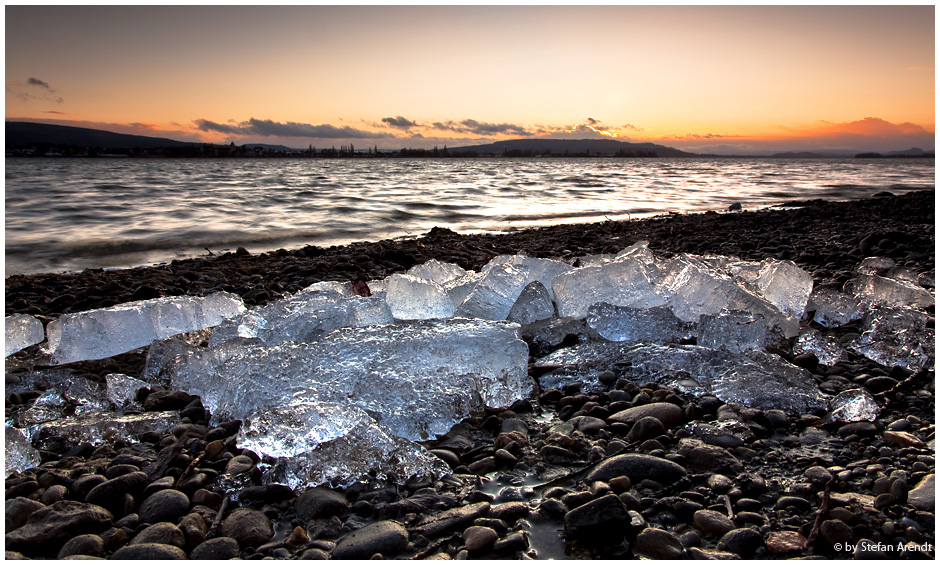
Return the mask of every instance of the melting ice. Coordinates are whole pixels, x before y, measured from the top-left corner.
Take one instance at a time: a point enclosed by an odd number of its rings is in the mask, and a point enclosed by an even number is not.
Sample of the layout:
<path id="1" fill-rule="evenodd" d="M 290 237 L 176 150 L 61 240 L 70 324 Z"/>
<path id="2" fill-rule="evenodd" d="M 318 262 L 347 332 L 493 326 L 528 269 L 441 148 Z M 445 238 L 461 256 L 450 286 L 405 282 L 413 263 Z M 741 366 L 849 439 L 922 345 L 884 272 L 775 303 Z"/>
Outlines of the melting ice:
<path id="1" fill-rule="evenodd" d="M 41 342 L 45 337 L 45 332 L 42 323 L 36 318 L 32 316 L 21 314 L 16 314 L 5 317 L 5 356 L 8 356 L 21 350 L 27 347 Z"/>

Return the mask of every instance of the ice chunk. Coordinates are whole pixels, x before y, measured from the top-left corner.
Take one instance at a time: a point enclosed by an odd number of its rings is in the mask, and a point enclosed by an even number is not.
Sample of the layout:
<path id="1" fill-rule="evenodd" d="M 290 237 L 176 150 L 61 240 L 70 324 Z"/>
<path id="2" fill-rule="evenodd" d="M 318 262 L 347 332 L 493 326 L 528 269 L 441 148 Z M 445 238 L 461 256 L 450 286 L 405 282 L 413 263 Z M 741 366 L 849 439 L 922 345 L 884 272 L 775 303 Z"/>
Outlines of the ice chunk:
<path id="1" fill-rule="evenodd" d="M 855 270 L 859 273 L 871 275 L 883 275 L 888 271 L 896 266 L 896 262 L 894 260 L 887 257 L 866 257 Z"/>
<path id="2" fill-rule="evenodd" d="M 545 286 L 536 279 L 525 286 L 509 312 L 508 320 L 524 325 L 552 317 L 554 313 L 554 305 Z"/>
<path id="3" fill-rule="evenodd" d="M 798 318 L 802 316 L 813 287 L 813 277 L 791 261 L 786 261 L 765 259 L 761 264 L 760 274 L 754 283 L 762 296 L 788 318 Z"/>
<path id="4" fill-rule="evenodd" d="M 5 356 L 8 356 L 34 344 L 39 343 L 45 339 L 45 333 L 42 323 L 35 317 L 23 314 L 14 314 L 5 318 Z"/>
<path id="5" fill-rule="evenodd" d="M 443 285 L 447 294 L 455 308 L 464 302 L 474 288 L 484 276 L 484 273 L 472 272 L 468 272 L 468 274 L 457 279 L 454 279 Z"/>
<path id="6" fill-rule="evenodd" d="M 435 259 L 432 259 L 422 264 L 414 266 L 405 273 L 418 278 L 434 281 L 439 284 L 443 285 L 448 282 L 466 275 L 467 271 L 462 268 L 458 265 L 451 263 L 442 262 Z"/>
<path id="7" fill-rule="evenodd" d="M 640 260 L 649 265 L 657 263 L 657 259 L 648 248 L 649 242 L 646 240 L 638 240 L 638 241 L 625 248 L 615 255 L 614 261 L 618 261 L 631 258 Z"/>
<path id="8" fill-rule="evenodd" d="M 74 416 L 33 426 L 28 433 L 31 440 L 39 449 L 48 449 L 55 438 L 63 438 L 68 445 L 113 443 L 119 440 L 125 442 L 135 440 L 144 432 L 153 431 L 162 434 L 169 433 L 172 428 L 181 423 L 178 410 L 164 412 L 147 412 L 139 414 L 122 415 L 103 413 Z"/>
<path id="9" fill-rule="evenodd" d="M 7 477 L 14 472 L 20 472 L 27 469 L 40 465 L 40 457 L 39 453 L 30 443 L 22 431 L 14 427 L 7 425 L 5 432 L 5 476 Z"/>
<path id="10" fill-rule="evenodd" d="M 880 409 L 874 397 L 866 389 L 856 388 L 841 392 L 830 400 L 830 409 L 829 418 L 833 421 L 851 422 L 864 421 L 874 421 L 878 416 Z"/>
<path id="11" fill-rule="evenodd" d="M 400 320 L 418 320 L 453 317 L 455 309 L 454 305 L 441 285 L 435 282 L 415 277 L 411 275 L 393 274 L 388 279 L 386 301 L 394 318 Z"/>
<path id="12" fill-rule="evenodd" d="M 552 286 L 560 317 L 569 317 L 584 318 L 590 306 L 597 303 L 604 302 L 618 306 L 628 306 L 638 308 L 648 308 L 664 305 L 666 300 L 654 289 L 649 266 L 637 257 L 630 257 L 597 267 L 584 267 L 560 274 L 553 279 Z"/>
<path id="13" fill-rule="evenodd" d="M 69 414 L 81 415 L 100 412 L 111 409 L 102 388 L 99 384 L 81 377 L 74 377 L 68 380 L 57 382 L 34 400 L 32 406 L 18 413 L 15 419 L 17 426 L 22 428 L 57 419 Z"/>
<path id="14" fill-rule="evenodd" d="M 183 297 L 163 298 L 127 303 L 108 308 L 63 315 L 47 325 L 48 350 L 55 365 L 84 360 L 105 358 L 146 346 L 154 341 L 182 333 L 217 325 L 243 312 L 244 306 L 240 298 L 229 293 L 222 292 L 203 297 Z"/>
<path id="15" fill-rule="evenodd" d="M 820 363 L 827 366 L 831 366 L 841 361 L 846 360 L 847 355 L 839 340 L 832 337 L 826 337 L 818 330 L 814 328 L 803 328 L 794 343 L 793 348 L 793 353 L 797 355 L 805 353 L 814 353 Z"/>
<path id="16" fill-rule="evenodd" d="M 626 341 L 650 343 L 662 343 L 677 342 L 692 334 L 692 325 L 684 322 L 674 315 L 671 309 L 665 306 L 642 309 L 610 305 L 604 302 L 590 306 L 586 320 L 588 326 L 596 330 L 600 336 L 610 341 Z"/>
<path id="17" fill-rule="evenodd" d="M 687 425 L 686 428 L 695 437 L 702 439 L 707 443 L 714 443 L 723 439 L 727 441 L 732 438 L 742 443 L 751 441 L 755 438 L 754 434 L 746 424 L 736 420 L 720 420 L 722 421 L 708 422 L 696 421 Z"/>
<path id="18" fill-rule="evenodd" d="M 563 318 L 551 317 L 523 326 L 522 331 L 523 338 L 532 345 L 533 355 L 544 355 L 553 350 L 571 336 L 576 336 L 577 339 L 582 340 L 597 336 L 593 329 L 588 327 L 584 320 L 570 317 Z"/>
<path id="19" fill-rule="evenodd" d="M 928 317 L 925 313 L 909 308 L 877 308 L 869 312 L 861 329 L 863 333 L 850 344 L 849 348 L 882 365 L 889 367 L 897 365 L 915 370 L 933 363 L 934 330 L 926 327 Z"/>
<path id="20" fill-rule="evenodd" d="M 735 353 L 739 353 L 749 350 L 759 350 L 765 347 L 768 329 L 762 317 L 749 312 L 731 311 L 723 311 L 717 314 L 703 314 L 700 318 L 697 328 L 697 345 L 716 349 L 722 348 Z"/>
<path id="21" fill-rule="evenodd" d="M 863 318 L 865 313 L 855 296 L 848 295 L 831 288 L 821 287 L 814 290 L 810 297 L 810 301 L 807 310 L 815 310 L 813 321 L 827 328 L 835 328 Z"/>
<path id="22" fill-rule="evenodd" d="M 368 297 L 354 297 L 350 299 L 350 307 L 348 321 L 348 325 L 355 327 L 360 327 L 372 325 L 378 325 L 394 323 L 394 318 L 384 298 L 375 296 Z"/>
<path id="23" fill-rule="evenodd" d="M 144 381 L 124 374 L 112 373 L 105 376 L 106 384 L 106 395 L 108 400 L 120 411 L 132 409 L 135 410 L 142 410 L 141 404 L 135 400 L 137 391 L 141 388 L 149 388 L 150 385 Z"/>
<path id="24" fill-rule="evenodd" d="M 574 262 L 574 266 L 579 268 L 592 267 L 601 267 L 609 264 L 615 260 L 615 254 L 591 254 L 577 257 Z"/>
<path id="25" fill-rule="evenodd" d="M 454 315 L 458 317 L 475 318 L 490 320 L 504 320 L 508 317 L 510 310 L 526 284 L 526 277 L 525 272 L 510 265 L 504 264 L 491 268 L 476 285 L 461 305 L 457 307 Z"/>
<path id="26" fill-rule="evenodd" d="M 360 408 L 343 404 L 296 399 L 289 404 L 255 412 L 246 418 L 239 432 L 237 443 L 241 448 L 250 449 L 261 456 L 266 465 L 269 457 L 274 459 L 262 477 L 265 482 L 285 484 L 294 489 L 326 483 L 333 487 L 347 487 L 358 479 L 375 478 L 380 480 L 391 479 L 400 484 L 414 476 L 430 476 L 434 478 L 451 473 L 445 463 L 416 444 L 392 435 Z"/>
<path id="27" fill-rule="evenodd" d="M 761 273 L 762 263 L 750 261 L 733 261 L 728 264 L 726 268 L 727 272 L 731 274 L 736 279 L 749 284 L 755 284 Z"/>
<path id="28" fill-rule="evenodd" d="M 496 266 L 507 264 L 522 270 L 525 274 L 527 284 L 538 280 L 548 291 L 550 300 L 554 301 L 554 296 L 551 289 L 552 281 L 556 276 L 573 270 L 572 266 L 564 262 L 556 260 L 529 257 L 522 255 L 500 255 L 493 259 L 484 266 L 482 270 L 484 274 Z"/>
<path id="29" fill-rule="evenodd" d="M 872 307 L 903 307 L 926 308 L 934 304 L 934 297 L 927 290 L 908 281 L 891 279 L 875 275 L 859 274 L 853 282 L 853 289 L 862 304 Z"/>
<path id="30" fill-rule="evenodd" d="M 287 343 L 268 348 L 224 343 L 229 347 L 201 349 L 179 344 L 152 348 L 145 375 L 158 381 L 169 379 L 173 387 L 198 395 L 217 421 L 245 418 L 252 411 L 286 404 L 296 392 L 305 392 L 312 400 L 347 403 L 364 409 L 395 434 L 413 440 L 446 433 L 454 423 L 485 406 L 505 406 L 529 394 L 533 384 L 527 373 L 528 347 L 519 338 L 518 324 L 477 320 L 451 319 L 338 329 L 309 344 Z"/>
<path id="31" fill-rule="evenodd" d="M 339 297 L 347 298 L 358 295 L 351 281 L 321 281 L 310 285 L 298 292 L 295 296 L 299 298 L 307 294 L 331 293 Z"/>
<path id="32" fill-rule="evenodd" d="M 695 393 L 710 393 L 725 401 L 765 410 L 776 408 L 792 413 L 805 414 L 809 409 L 823 405 L 823 398 L 811 375 L 773 355 L 754 350 L 738 353 L 690 345 L 658 345 L 596 342 L 587 342 L 561 349 L 536 361 L 536 367 L 562 366 L 568 373 L 579 372 L 587 376 L 599 371 L 620 369 L 624 376 L 642 382 L 649 380 L 661 381 Z M 696 386 L 688 387 L 690 381 Z"/>
<path id="33" fill-rule="evenodd" d="M 727 275 L 716 270 L 705 263 L 698 257 L 684 254 L 664 262 L 662 270 L 662 276 L 657 283 L 660 293 L 666 297 L 666 303 L 680 319 L 686 322 L 697 322 L 702 314 L 714 314 L 729 307 L 731 301 L 742 289 Z"/>

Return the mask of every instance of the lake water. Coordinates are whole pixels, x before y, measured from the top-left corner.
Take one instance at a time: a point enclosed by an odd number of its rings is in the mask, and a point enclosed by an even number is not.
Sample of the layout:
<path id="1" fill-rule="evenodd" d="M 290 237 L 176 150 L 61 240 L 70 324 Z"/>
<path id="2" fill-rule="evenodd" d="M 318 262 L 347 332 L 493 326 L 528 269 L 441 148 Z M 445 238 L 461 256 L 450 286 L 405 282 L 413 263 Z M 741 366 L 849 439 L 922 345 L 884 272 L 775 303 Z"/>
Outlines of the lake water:
<path id="1" fill-rule="evenodd" d="M 253 253 L 312 244 L 322 246 L 423 234 L 436 225 L 464 233 L 505 230 L 562 223 L 577 223 L 725 209 L 736 201 L 751 210 L 809 198 L 840 200 L 863 198 L 882 191 L 902 192 L 935 186 L 934 159 L 856 159 L 834 160 L 752 159 L 357 159 L 345 160 L 299 159 L 218 160 L 202 159 L 9 159 L 5 161 L 6 274 L 77 271 L 87 268 L 117 268 L 151 264 L 245 247 Z"/>

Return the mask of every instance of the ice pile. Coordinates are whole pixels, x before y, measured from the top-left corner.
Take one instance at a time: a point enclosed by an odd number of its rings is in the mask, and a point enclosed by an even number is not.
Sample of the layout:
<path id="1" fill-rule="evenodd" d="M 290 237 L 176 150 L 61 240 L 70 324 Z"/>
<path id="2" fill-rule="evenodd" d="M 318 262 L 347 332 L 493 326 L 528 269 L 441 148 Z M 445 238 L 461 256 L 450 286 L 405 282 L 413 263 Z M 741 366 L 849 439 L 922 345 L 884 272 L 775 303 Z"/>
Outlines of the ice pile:
<path id="1" fill-rule="evenodd" d="M 867 314 L 861 329 L 863 333 L 849 345 L 851 349 L 887 367 L 898 365 L 913 370 L 921 368 L 933 363 L 934 355 L 934 330 L 927 327 L 928 317 L 926 313 L 909 308 L 875 308 Z"/>
<path id="2" fill-rule="evenodd" d="M 527 373 L 528 346 L 519 338 L 519 326 L 513 323 L 463 319 L 401 322 L 393 325 L 335 329 L 311 343 L 286 342 L 269 348 L 247 340 L 229 340 L 217 347 L 198 348 L 176 340 L 153 345 L 145 373 L 147 380 L 171 383 L 173 387 L 198 395 L 217 420 L 246 418 L 252 411 L 288 404 L 295 393 L 304 392 L 309 399 L 360 407 L 398 436 L 416 440 L 446 433 L 454 423 L 485 406 L 505 406 L 529 394 L 533 384 Z"/>
<path id="3" fill-rule="evenodd" d="M 47 327 L 47 350 L 55 364 L 64 364 L 76 361 L 106 358 L 148 345 L 154 341 L 182 333 L 213 326 L 244 311 L 244 305 L 238 296 L 222 292 L 203 297 L 185 297 L 163 298 L 128 303 L 108 308 L 63 315 L 49 323 Z"/>
<path id="4" fill-rule="evenodd" d="M 369 416 L 364 410 L 346 405 L 305 399 L 300 397 L 285 405 L 256 412 L 246 418 L 239 432 L 237 445 L 258 453 L 266 467 L 264 480 L 288 485 L 292 488 L 327 483 L 334 487 L 347 487 L 357 480 L 371 478 L 401 482 L 412 476 L 442 476 L 450 471 L 444 462 L 410 441 L 396 436 Z"/>
<path id="5" fill-rule="evenodd" d="M 36 318 L 32 316 L 21 314 L 16 314 L 5 317 L 5 357 L 22 350 L 29 346 L 42 342 L 45 337 L 45 333 L 42 323 Z"/>
<path id="6" fill-rule="evenodd" d="M 793 413 L 805 413 L 811 409 L 825 405 L 824 398 L 810 374 L 804 370 L 788 363 L 777 356 L 754 350 L 739 353 L 692 345 L 623 344 L 591 341 L 561 349 L 536 361 L 536 367 L 562 366 L 559 370 L 568 375 L 588 379 L 599 371 L 616 366 L 623 367 L 624 374 L 635 379 L 663 382 L 694 394 L 712 394 L 725 401 L 763 410 L 778 409 Z"/>

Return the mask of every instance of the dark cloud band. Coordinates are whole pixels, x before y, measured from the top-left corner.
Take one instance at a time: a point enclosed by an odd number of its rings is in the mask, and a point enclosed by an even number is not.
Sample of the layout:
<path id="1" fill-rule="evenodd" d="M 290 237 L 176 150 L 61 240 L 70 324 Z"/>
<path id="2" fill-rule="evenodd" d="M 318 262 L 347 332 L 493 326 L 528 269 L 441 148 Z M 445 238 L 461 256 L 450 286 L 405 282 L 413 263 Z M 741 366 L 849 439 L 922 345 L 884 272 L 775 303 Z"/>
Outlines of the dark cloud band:
<path id="1" fill-rule="evenodd" d="M 366 139 L 394 137 L 386 133 L 377 133 L 360 130 L 348 126 L 338 127 L 327 124 L 316 125 L 296 122 L 276 122 L 272 120 L 263 120 L 252 118 L 236 125 L 222 124 L 208 120 L 200 119 L 195 121 L 197 128 L 203 131 L 213 131 L 221 133 L 236 135 L 255 135 L 267 137 L 290 137 L 336 139 Z"/>

